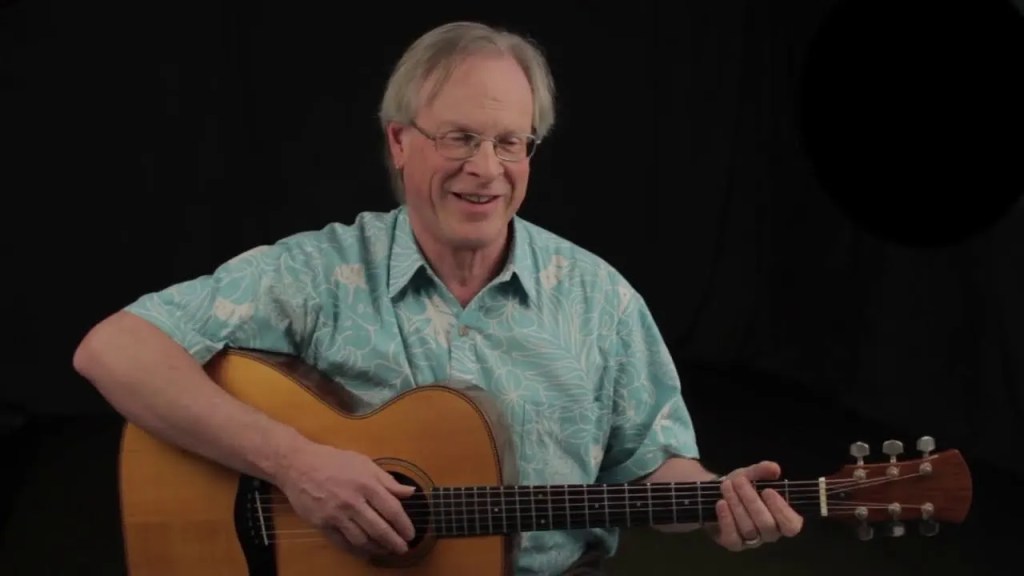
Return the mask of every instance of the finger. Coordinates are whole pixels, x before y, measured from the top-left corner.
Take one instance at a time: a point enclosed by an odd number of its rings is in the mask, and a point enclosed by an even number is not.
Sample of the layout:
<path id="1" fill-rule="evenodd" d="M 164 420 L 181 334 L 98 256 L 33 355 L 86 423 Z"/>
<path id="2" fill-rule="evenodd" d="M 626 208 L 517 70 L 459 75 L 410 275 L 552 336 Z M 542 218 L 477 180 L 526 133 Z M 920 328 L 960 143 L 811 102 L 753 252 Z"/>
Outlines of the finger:
<path id="1" fill-rule="evenodd" d="M 323 530 L 326 537 L 332 544 L 349 553 L 359 557 L 366 558 L 372 555 L 382 555 L 386 553 L 385 549 L 366 537 L 365 543 L 359 547 L 348 541 L 340 529 L 329 527 Z"/>
<path id="2" fill-rule="evenodd" d="M 741 537 L 746 540 L 751 540 L 759 536 L 758 531 L 756 526 L 746 509 L 737 491 L 736 483 L 739 478 L 728 478 L 721 483 L 721 490 L 734 520 L 736 529 Z"/>
<path id="3" fill-rule="evenodd" d="M 386 489 L 372 490 L 369 496 L 371 505 L 390 527 L 392 531 L 396 532 L 398 537 L 407 541 L 411 540 L 415 535 L 415 529 L 409 516 L 398 499 Z"/>
<path id="4" fill-rule="evenodd" d="M 751 482 L 746 477 L 737 477 L 733 484 L 738 497 L 754 525 L 756 534 L 750 538 L 753 538 L 759 533 L 763 541 L 773 542 L 779 539 L 779 529 L 772 514 Z"/>
<path id="5" fill-rule="evenodd" d="M 410 486 L 402 484 L 390 474 L 382 469 L 381 468 L 380 473 L 381 481 L 388 490 L 397 497 L 407 497 L 417 490 L 415 486 Z"/>
<path id="6" fill-rule="evenodd" d="M 719 544 L 731 551 L 740 551 L 743 547 L 741 538 L 738 532 L 734 517 L 726 500 L 719 500 L 716 504 L 715 509 L 718 522 L 718 532 Z"/>
<path id="7" fill-rule="evenodd" d="M 370 538 L 371 540 L 392 551 L 399 554 L 405 553 L 408 549 L 407 543 L 378 512 L 370 503 L 365 501 L 356 508 L 355 520 Z"/>
<path id="8" fill-rule="evenodd" d="M 781 534 L 787 537 L 794 537 L 801 531 L 803 523 L 803 517 L 798 514 L 785 500 L 780 494 L 774 490 L 769 489 L 764 491 L 764 500 L 775 519 Z"/>
<path id="9" fill-rule="evenodd" d="M 366 532 L 355 522 L 347 518 L 340 518 L 336 521 L 337 533 L 342 539 L 340 543 L 347 549 L 360 555 L 364 555 L 370 539 Z M 333 531 L 329 527 L 328 532 Z"/>

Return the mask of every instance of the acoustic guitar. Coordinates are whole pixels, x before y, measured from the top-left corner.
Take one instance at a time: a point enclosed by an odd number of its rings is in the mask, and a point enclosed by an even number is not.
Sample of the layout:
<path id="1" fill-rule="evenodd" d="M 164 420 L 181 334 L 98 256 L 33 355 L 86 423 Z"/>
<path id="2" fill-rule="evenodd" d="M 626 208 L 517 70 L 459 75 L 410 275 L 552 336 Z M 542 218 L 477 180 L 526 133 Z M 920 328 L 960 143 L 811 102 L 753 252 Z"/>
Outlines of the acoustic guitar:
<path id="1" fill-rule="evenodd" d="M 373 411 L 358 413 L 342 388 L 297 358 L 228 348 L 205 365 L 208 375 L 234 397 L 293 427 L 313 441 L 366 454 L 403 483 L 416 486 L 415 494 L 401 501 L 418 532 L 407 553 L 368 559 L 342 550 L 294 513 L 282 492 L 266 482 L 240 474 L 160 440 L 130 423 L 124 427 L 119 462 L 121 512 L 127 567 L 131 576 L 393 576 L 512 575 L 515 534 L 529 531 L 613 527 L 623 528 L 714 521 L 714 504 L 720 497 L 718 482 L 646 484 L 519 485 L 507 423 L 485 392 L 457 382 L 425 386 L 406 392 Z M 900 444 L 890 440 L 883 448 L 891 456 L 887 462 L 866 464 L 867 446 L 857 442 L 850 450 L 858 461 L 820 478 L 760 483 L 778 489 L 794 508 L 806 515 L 856 523 L 866 538 L 877 521 L 895 522 L 889 532 L 901 536 L 905 522 L 920 521 L 924 534 L 933 534 L 939 522 L 962 523 L 971 504 L 972 488 L 968 467 L 957 450 L 934 451 L 934 442 L 926 436 L 917 446 L 925 452 L 919 459 L 897 461 Z"/>

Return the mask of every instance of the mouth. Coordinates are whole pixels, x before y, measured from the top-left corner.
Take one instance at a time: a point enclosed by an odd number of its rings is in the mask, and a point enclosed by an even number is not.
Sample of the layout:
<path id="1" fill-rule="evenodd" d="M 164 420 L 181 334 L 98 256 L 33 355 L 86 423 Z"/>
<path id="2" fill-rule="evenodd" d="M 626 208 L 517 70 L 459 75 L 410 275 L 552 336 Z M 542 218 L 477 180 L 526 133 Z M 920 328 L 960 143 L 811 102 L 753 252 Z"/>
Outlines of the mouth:
<path id="1" fill-rule="evenodd" d="M 486 205 L 495 202 L 500 196 L 475 194 L 466 194 L 452 193 L 453 196 L 464 202 L 476 205 Z"/>

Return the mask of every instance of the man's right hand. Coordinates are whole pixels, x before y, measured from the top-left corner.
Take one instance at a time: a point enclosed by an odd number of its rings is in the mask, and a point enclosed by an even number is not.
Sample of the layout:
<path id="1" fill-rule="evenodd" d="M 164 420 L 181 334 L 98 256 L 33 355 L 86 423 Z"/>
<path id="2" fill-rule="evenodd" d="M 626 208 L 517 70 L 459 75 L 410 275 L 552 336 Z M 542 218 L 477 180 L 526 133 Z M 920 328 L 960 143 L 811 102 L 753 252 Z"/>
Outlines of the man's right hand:
<path id="1" fill-rule="evenodd" d="M 355 553 L 380 555 L 388 552 L 402 554 L 408 550 L 407 542 L 415 536 L 413 524 L 400 503 L 400 499 L 410 496 L 416 489 L 401 484 L 365 455 L 318 444 L 307 444 L 292 455 L 286 472 L 279 485 L 300 517 L 325 531 L 331 540 Z"/>

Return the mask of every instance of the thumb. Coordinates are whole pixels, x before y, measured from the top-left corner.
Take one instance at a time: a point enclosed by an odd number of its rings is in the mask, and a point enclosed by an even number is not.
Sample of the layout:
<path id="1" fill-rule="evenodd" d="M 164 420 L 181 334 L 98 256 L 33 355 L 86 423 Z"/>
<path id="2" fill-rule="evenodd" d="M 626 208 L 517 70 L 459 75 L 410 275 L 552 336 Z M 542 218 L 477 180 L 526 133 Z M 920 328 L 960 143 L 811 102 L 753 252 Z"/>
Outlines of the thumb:
<path id="1" fill-rule="evenodd" d="M 763 461 L 747 467 L 746 471 L 746 475 L 749 479 L 754 481 L 759 480 L 773 480 L 781 477 L 781 468 L 777 463 L 770 461 Z"/>

